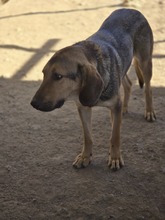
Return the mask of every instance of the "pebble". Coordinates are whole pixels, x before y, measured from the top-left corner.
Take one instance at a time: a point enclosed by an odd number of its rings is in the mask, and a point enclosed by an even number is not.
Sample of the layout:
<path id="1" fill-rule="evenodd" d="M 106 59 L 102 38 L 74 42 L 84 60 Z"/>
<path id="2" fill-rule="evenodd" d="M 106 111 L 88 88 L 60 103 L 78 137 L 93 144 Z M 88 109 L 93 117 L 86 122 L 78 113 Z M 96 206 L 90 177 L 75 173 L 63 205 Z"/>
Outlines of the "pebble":
<path id="1" fill-rule="evenodd" d="M 41 128 L 41 126 L 36 124 L 37 125 L 33 125 L 30 127 L 34 130 L 40 130 Z"/>

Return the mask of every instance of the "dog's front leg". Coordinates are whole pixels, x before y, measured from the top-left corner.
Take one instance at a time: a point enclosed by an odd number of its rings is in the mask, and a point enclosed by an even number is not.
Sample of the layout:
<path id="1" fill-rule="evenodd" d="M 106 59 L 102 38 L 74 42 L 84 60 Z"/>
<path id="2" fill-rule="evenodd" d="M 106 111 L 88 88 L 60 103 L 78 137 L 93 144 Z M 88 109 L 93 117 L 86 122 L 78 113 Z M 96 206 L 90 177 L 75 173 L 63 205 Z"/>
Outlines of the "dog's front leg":
<path id="1" fill-rule="evenodd" d="M 84 145 L 82 151 L 76 158 L 73 164 L 74 167 L 77 168 L 82 168 L 86 167 L 90 164 L 92 157 L 92 146 L 93 144 L 91 132 L 91 108 L 82 106 L 78 106 L 78 110 L 82 124 L 84 135 Z"/>
<path id="2" fill-rule="evenodd" d="M 120 131 L 122 116 L 122 104 L 120 99 L 118 99 L 117 102 L 113 108 L 111 108 L 112 124 L 112 134 L 110 142 L 110 147 L 109 158 L 108 165 L 111 169 L 116 170 L 120 169 L 124 164 L 124 162 L 121 155 L 120 148 Z"/>

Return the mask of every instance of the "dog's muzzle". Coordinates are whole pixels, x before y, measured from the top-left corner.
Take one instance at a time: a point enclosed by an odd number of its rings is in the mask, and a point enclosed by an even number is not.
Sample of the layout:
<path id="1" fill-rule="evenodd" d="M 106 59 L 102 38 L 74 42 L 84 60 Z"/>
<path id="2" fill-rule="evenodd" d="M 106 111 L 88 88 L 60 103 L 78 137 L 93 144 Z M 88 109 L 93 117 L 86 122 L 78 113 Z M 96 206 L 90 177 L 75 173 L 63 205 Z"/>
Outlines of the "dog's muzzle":
<path id="1" fill-rule="evenodd" d="M 53 110 L 57 108 L 59 108 L 63 106 L 65 100 L 63 99 L 60 100 L 55 103 L 55 104 L 51 102 L 43 102 L 34 98 L 31 102 L 31 105 L 36 109 L 41 111 L 48 112 Z"/>

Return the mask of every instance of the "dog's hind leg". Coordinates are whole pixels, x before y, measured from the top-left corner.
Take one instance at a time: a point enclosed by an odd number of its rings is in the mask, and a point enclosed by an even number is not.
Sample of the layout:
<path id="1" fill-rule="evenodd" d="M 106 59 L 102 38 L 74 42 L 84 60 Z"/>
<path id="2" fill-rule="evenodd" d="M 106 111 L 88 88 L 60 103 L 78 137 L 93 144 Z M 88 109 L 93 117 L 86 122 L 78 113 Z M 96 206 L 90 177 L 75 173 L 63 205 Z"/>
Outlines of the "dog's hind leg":
<path id="1" fill-rule="evenodd" d="M 144 81 L 145 85 L 145 99 L 146 107 L 145 116 L 146 120 L 151 122 L 154 121 L 155 121 L 156 117 L 153 107 L 152 94 L 151 83 L 150 83 L 152 76 L 152 58 L 149 58 L 149 60 L 143 61 L 136 60 L 137 64 L 136 64 L 138 69 L 139 69 L 143 76 Z"/>
<path id="2" fill-rule="evenodd" d="M 123 87 L 124 91 L 123 107 L 123 111 L 122 109 L 123 114 L 127 113 L 128 111 L 128 104 L 131 92 L 132 83 L 127 74 L 126 74 L 123 79 L 122 82 Z"/>
<path id="3" fill-rule="evenodd" d="M 84 145 L 82 151 L 76 158 L 73 164 L 74 167 L 77 168 L 82 168 L 86 167 L 90 164 L 92 157 L 92 147 L 93 143 L 92 139 L 91 124 L 91 109 L 90 107 L 78 106 L 78 110 L 79 114 L 82 124 L 84 136 Z"/>
<path id="4" fill-rule="evenodd" d="M 146 106 L 145 117 L 147 121 L 154 121 L 156 118 L 153 107 L 152 94 L 151 83 L 150 83 L 152 76 L 152 62 L 153 42 L 153 34 L 151 29 L 149 25 L 146 20 L 143 24 L 139 30 L 139 32 L 135 35 L 134 40 L 134 56 L 135 60 L 134 65 L 135 63 L 135 68 L 139 81 L 140 86 L 143 87 L 143 82 L 145 85 L 145 100 Z"/>
<path id="5" fill-rule="evenodd" d="M 139 66 L 138 60 L 135 58 L 134 58 L 133 62 L 134 60 L 134 65 L 135 69 L 138 79 L 140 88 L 143 88 L 144 83 L 144 79 L 143 74 Z"/>

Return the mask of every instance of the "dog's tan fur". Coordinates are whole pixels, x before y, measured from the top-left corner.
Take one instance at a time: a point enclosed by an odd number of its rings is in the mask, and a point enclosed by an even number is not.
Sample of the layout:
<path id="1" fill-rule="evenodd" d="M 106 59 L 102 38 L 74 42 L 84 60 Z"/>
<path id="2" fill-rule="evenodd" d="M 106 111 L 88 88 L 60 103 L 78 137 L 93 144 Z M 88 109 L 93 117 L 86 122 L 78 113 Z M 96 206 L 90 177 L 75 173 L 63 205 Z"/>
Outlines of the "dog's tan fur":
<path id="1" fill-rule="evenodd" d="M 119 88 L 115 86 L 115 82 L 119 81 L 119 86 L 121 78 L 118 78 L 118 66 L 113 65 L 113 73 L 115 78 L 114 85 L 112 84 L 112 89 L 114 87 L 115 92 L 112 97 L 105 100 L 100 99 L 105 87 L 106 79 L 98 71 L 98 63 L 104 64 L 105 60 L 102 51 L 98 45 L 87 40 L 85 42 L 67 47 L 57 52 L 50 60 L 43 69 L 44 79 L 39 89 L 35 95 L 31 103 L 36 109 L 43 111 L 49 111 L 61 107 L 66 100 L 74 100 L 77 104 L 78 110 L 82 123 L 84 135 L 84 145 L 81 153 L 76 158 L 73 164 L 76 168 L 86 167 L 91 162 L 92 154 L 92 147 L 93 143 L 92 139 L 91 122 L 91 107 L 96 106 L 101 106 L 109 108 L 111 111 L 112 125 L 112 133 L 110 141 L 110 151 L 108 164 L 111 169 L 118 169 L 124 165 L 120 150 L 120 131 L 122 116 L 122 101 L 121 101 Z M 151 43 L 149 53 L 146 48 L 146 57 L 142 61 L 140 52 L 135 55 L 134 60 L 135 68 L 141 88 L 145 82 L 145 86 L 146 112 L 145 115 L 147 121 L 154 121 L 156 117 L 153 108 L 150 82 L 152 74 L 152 63 L 151 59 L 152 51 L 152 45 Z M 132 84 L 127 74 L 124 74 L 122 81 L 124 89 L 124 93 L 123 112 L 127 112 L 129 98 Z M 103 71 L 106 71 L 105 65 L 103 65 Z M 122 64 L 120 61 L 120 57 L 117 56 L 118 61 Z M 97 57 L 95 56 L 95 52 L 97 53 Z M 127 66 L 131 65 L 126 63 Z M 122 57 L 124 65 L 124 59 Z"/>

